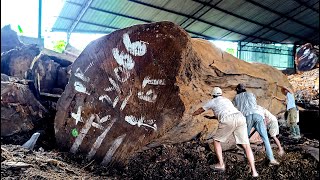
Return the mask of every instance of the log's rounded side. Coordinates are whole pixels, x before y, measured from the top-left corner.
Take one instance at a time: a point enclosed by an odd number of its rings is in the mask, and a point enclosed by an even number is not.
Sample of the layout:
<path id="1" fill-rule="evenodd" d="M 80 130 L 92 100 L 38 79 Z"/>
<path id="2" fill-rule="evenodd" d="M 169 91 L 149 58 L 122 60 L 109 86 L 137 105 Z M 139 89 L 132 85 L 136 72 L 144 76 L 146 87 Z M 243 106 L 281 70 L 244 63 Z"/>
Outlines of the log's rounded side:
<path id="1" fill-rule="evenodd" d="M 176 77 L 182 60 L 181 55 L 185 48 L 189 37 L 182 29 L 172 23 L 165 22 L 145 25 L 140 25 L 117 31 L 91 42 L 72 65 L 71 75 L 68 84 L 57 105 L 57 113 L 55 119 L 55 133 L 57 142 L 60 147 L 73 153 L 81 152 L 86 154 L 89 159 L 94 158 L 99 159 L 103 164 L 107 164 L 114 160 L 120 161 L 125 159 L 155 138 L 165 134 L 168 129 L 179 123 L 184 111 L 184 106 L 179 96 L 179 88 L 176 84 Z"/>

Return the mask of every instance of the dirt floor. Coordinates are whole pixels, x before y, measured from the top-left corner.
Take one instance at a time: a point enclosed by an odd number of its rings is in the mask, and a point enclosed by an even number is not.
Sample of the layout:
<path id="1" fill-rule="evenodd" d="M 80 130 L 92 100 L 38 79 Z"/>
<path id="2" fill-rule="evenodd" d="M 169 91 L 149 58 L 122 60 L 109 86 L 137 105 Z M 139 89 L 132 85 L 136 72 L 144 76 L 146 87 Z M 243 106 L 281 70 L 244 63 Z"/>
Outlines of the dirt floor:
<path id="1" fill-rule="evenodd" d="M 225 172 L 215 172 L 208 167 L 217 162 L 216 157 L 208 144 L 202 143 L 196 139 L 195 140 L 180 144 L 163 146 L 145 151 L 130 159 L 127 166 L 114 168 L 102 167 L 94 161 L 90 162 L 80 155 L 71 155 L 68 153 L 59 152 L 54 149 L 50 151 L 45 151 L 39 147 L 32 151 L 24 149 L 20 146 L 16 145 L 1 145 L 1 179 L 251 179 L 247 162 L 244 158 L 243 151 L 237 148 L 223 152 L 227 166 Z M 269 166 L 263 146 L 253 144 L 252 146 L 256 161 L 256 166 L 260 175 L 258 179 L 319 179 L 319 163 L 316 157 L 319 159 L 319 140 L 312 140 L 302 137 L 299 141 L 287 138 L 286 136 L 280 135 L 280 139 L 284 147 L 286 153 L 281 158 L 277 154 L 277 149 L 272 141 L 273 150 L 281 166 Z M 311 150 L 318 149 L 317 154 Z"/>

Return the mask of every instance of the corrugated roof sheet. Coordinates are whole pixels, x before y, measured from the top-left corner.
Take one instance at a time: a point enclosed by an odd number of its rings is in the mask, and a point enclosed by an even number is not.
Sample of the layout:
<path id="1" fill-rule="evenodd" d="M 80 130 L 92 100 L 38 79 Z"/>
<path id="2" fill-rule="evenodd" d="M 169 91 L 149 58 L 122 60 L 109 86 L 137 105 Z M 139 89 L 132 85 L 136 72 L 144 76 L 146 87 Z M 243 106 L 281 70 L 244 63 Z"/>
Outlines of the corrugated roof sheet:
<path id="1" fill-rule="evenodd" d="M 76 26 L 72 31 L 87 32 L 102 32 L 109 33 L 120 28 L 125 28 L 133 25 L 151 22 L 165 21 L 171 21 L 179 25 L 187 31 L 191 35 L 195 37 L 202 37 L 208 39 L 216 39 L 238 41 L 268 42 L 297 43 L 304 43 L 306 42 L 319 43 L 319 0 L 293 0 L 289 1 L 285 0 L 265 0 L 263 1 L 255 0 L 171 0 L 100 0 L 66 0 L 58 18 L 52 29 L 54 31 L 63 31 L 67 32 L 71 31 L 71 27 Z M 79 17 L 82 11 L 84 16 Z"/>

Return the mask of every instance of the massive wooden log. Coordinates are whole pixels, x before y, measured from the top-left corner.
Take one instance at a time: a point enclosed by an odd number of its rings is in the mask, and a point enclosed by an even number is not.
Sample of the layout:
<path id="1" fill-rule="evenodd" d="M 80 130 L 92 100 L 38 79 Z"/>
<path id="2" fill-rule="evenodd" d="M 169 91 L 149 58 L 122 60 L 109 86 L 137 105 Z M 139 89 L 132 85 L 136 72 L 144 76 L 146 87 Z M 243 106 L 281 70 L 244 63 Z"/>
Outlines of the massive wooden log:
<path id="1" fill-rule="evenodd" d="M 11 29 L 11 25 L 7 25 L 2 28 L 1 29 L 1 53 L 4 52 L 8 51 L 17 47 L 19 47 L 23 45 L 23 43 L 21 43 L 18 36 L 16 32 Z"/>
<path id="2" fill-rule="evenodd" d="M 8 74 L 6 75 L 22 78 L 26 78 L 26 74 L 28 69 L 29 69 L 31 64 L 34 59 L 40 52 L 39 48 L 35 45 L 25 45 L 18 48 L 16 48 L 2 54 L 1 55 L 1 73 Z"/>
<path id="3" fill-rule="evenodd" d="M 319 53 L 315 52 L 317 51 L 316 48 L 313 47 L 312 44 L 308 43 L 304 45 L 300 47 L 300 48 L 296 53 L 295 58 L 295 62 L 298 73 L 300 71 L 308 71 L 313 69 L 318 63 L 319 65 L 319 57 L 318 59 Z"/>
<path id="4" fill-rule="evenodd" d="M 35 87 L 40 91 L 38 92 L 52 93 L 52 89 L 53 89 L 58 86 L 57 85 L 57 79 L 58 71 L 61 65 L 57 63 L 46 55 L 42 54 L 39 55 L 39 56 L 35 58 L 30 67 L 30 77 L 27 78 L 34 80 L 34 83 Z"/>
<path id="5" fill-rule="evenodd" d="M 1 136 L 8 136 L 13 135 L 18 133 L 22 133 L 30 131 L 34 128 L 36 123 L 42 118 L 46 116 L 48 112 L 46 108 L 42 106 L 40 102 L 38 101 L 30 90 L 28 85 L 6 81 L 6 79 L 9 80 L 10 78 L 3 74 L 1 74 Z"/>
<path id="6" fill-rule="evenodd" d="M 23 79 L 23 78 L 34 81 L 34 89 L 36 89 L 38 93 L 44 93 L 61 94 L 65 87 L 67 83 L 68 79 L 68 75 L 67 71 L 68 67 L 72 64 L 72 62 L 63 58 L 68 56 L 62 56 L 57 53 L 53 52 L 49 50 L 41 51 L 41 54 L 39 49 L 36 45 L 32 44 L 19 47 L 3 53 L 1 56 L 1 72 L 7 75 Z M 38 96 L 35 97 L 39 98 Z"/>
<path id="7" fill-rule="evenodd" d="M 274 114 L 286 108 L 281 103 L 271 97 L 274 95 L 285 99 L 277 85 L 291 87 L 285 75 L 276 69 L 265 64 L 251 64 L 236 58 L 222 51 L 206 40 L 193 39 L 180 27 L 170 22 L 160 22 L 151 24 L 139 25 L 113 32 L 90 43 L 72 65 L 71 73 L 68 85 L 58 102 L 55 120 L 55 132 L 57 143 L 62 149 L 75 153 L 85 153 L 89 159 L 94 158 L 104 164 L 115 162 L 124 162 L 129 157 L 138 151 L 168 143 L 177 143 L 189 140 L 200 134 L 205 140 L 216 130 L 218 122 L 211 118 L 213 112 L 208 112 L 192 118 L 191 114 L 211 98 L 210 94 L 214 86 L 220 86 L 223 90 L 224 96 L 231 99 L 235 96 L 235 88 L 238 83 L 244 83 L 250 91 L 256 94 L 259 104 L 267 108 Z"/>

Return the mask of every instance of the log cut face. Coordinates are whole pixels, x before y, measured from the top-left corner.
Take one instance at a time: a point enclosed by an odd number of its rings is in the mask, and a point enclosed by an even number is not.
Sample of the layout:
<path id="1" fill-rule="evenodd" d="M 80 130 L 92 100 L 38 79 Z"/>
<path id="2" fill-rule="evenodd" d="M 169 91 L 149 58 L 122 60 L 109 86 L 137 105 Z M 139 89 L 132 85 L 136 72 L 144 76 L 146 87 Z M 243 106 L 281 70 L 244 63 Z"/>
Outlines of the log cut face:
<path id="1" fill-rule="evenodd" d="M 31 64 L 33 60 L 40 52 L 39 48 L 35 45 L 26 45 L 15 49 L 9 50 L 11 51 L 6 52 L 1 55 L 1 73 L 7 74 L 7 75 L 21 78 L 25 78 L 26 77 L 26 73 L 30 67 Z"/>
<path id="2" fill-rule="evenodd" d="M 91 43 L 86 48 L 72 65 L 72 70 L 69 82 L 64 92 L 58 102 L 55 120 L 55 131 L 57 142 L 60 147 L 73 153 L 81 152 L 87 154 L 88 159 L 95 158 L 106 164 L 114 160 L 121 163 L 137 151 L 169 143 L 177 143 L 190 140 L 200 133 L 203 140 L 207 140 L 217 130 L 218 121 L 211 118 L 213 112 L 208 112 L 195 117 L 190 115 L 212 97 L 210 93 L 213 87 L 218 86 L 222 88 L 224 96 L 232 100 L 235 95 L 235 89 L 238 83 L 244 83 L 250 91 L 256 94 L 259 104 L 269 109 L 272 113 L 276 113 L 285 108 L 280 102 L 271 99 L 272 95 L 285 99 L 276 84 L 290 86 L 286 76 L 276 69 L 266 65 L 248 63 L 223 52 L 205 40 L 193 39 L 181 28 L 170 22 L 160 22 L 152 24 L 139 25 L 114 32 Z M 230 146 L 233 141 L 226 142 L 226 147 Z"/>
<path id="3" fill-rule="evenodd" d="M 91 43 L 86 48 L 72 65 L 70 80 L 64 92 L 58 102 L 55 123 L 55 130 L 57 142 L 60 146 L 73 152 L 86 152 L 89 159 L 93 157 L 101 159 L 103 164 L 107 164 L 115 157 L 119 160 L 126 158 L 135 151 L 139 150 L 153 139 L 164 134 L 168 130 L 177 125 L 181 119 L 184 112 L 184 106 L 179 96 L 179 88 L 176 84 L 176 79 L 182 59 L 182 55 L 186 50 L 186 45 L 190 40 L 186 33 L 172 23 L 164 23 L 136 26 L 114 32 Z"/>
<path id="4" fill-rule="evenodd" d="M 34 59 L 31 65 L 31 76 L 30 78 L 34 80 L 34 84 L 37 89 L 41 92 L 50 93 L 52 93 L 52 89 L 56 87 L 59 87 L 57 82 L 60 65 L 56 62 L 48 57 L 47 55 L 41 54 Z M 62 78 L 61 81 L 63 81 Z M 67 80 L 65 76 L 66 79 L 63 79 Z"/>

